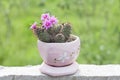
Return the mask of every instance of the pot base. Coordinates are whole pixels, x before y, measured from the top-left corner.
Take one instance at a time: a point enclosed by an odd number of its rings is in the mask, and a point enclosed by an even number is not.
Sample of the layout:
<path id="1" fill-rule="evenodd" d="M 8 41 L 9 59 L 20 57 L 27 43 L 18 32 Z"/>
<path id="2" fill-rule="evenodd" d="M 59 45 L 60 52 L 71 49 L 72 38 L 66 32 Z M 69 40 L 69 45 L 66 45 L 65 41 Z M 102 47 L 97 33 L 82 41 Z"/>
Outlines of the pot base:
<path id="1" fill-rule="evenodd" d="M 41 72 L 50 76 L 62 76 L 69 75 L 73 74 L 77 72 L 79 68 L 79 66 L 77 62 L 75 62 L 72 64 L 68 66 L 60 67 L 55 67 L 48 65 L 43 62 L 40 69 Z"/>

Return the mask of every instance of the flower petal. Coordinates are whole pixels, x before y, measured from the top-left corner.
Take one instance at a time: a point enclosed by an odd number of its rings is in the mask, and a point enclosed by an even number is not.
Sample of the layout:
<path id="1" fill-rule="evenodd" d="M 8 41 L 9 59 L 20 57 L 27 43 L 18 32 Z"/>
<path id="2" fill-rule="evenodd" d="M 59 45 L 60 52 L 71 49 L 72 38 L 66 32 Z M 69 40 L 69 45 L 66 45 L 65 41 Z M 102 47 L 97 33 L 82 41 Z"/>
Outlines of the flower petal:
<path id="1" fill-rule="evenodd" d="M 34 22 L 30 28 L 31 29 L 36 29 L 37 27 L 37 22 Z"/>

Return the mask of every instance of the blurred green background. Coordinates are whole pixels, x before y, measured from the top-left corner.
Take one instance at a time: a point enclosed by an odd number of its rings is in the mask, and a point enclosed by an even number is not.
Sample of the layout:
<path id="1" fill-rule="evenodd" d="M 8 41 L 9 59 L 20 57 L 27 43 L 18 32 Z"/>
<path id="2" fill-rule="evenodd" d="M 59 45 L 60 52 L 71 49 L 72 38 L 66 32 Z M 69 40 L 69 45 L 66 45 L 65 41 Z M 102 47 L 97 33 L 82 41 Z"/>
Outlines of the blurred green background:
<path id="1" fill-rule="evenodd" d="M 54 15 L 58 18 L 60 22 L 70 22 L 73 26 L 73 33 L 81 38 L 81 49 L 80 54 L 77 60 L 80 64 L 119 64 L 120 62 L 120 0 L 0 0 L 0 65 L 9 66 L 35 65 L 39 64 L 43 61 L 42 60 L 39 55 L 39 53 L 37 49 L 37 39 L 33 34 L 29 28 L 31 24 L 35 21 L 40 22 L 40 18 L 41 14 L 45 12 L 49 12 Z"/>

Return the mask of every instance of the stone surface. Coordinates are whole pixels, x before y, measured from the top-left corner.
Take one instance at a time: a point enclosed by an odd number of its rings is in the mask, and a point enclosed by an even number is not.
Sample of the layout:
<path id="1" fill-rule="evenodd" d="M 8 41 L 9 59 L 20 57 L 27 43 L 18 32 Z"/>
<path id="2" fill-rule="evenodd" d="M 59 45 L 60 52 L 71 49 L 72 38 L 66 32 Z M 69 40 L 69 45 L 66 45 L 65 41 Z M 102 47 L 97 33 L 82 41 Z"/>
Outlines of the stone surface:
<path id="1" fill-rule="evenodd" d="M 79 70 L 76 74 L 68 76 L 56 77 L 52 77 L 42 74 L 39 69 L 40 69 L 41 65 L 35 65 L 37 66 L 32 66 L 16 67 L 6 67 L 0 66 L 0 80 L 120 80 L 120 65 L 79 65 Z"/>

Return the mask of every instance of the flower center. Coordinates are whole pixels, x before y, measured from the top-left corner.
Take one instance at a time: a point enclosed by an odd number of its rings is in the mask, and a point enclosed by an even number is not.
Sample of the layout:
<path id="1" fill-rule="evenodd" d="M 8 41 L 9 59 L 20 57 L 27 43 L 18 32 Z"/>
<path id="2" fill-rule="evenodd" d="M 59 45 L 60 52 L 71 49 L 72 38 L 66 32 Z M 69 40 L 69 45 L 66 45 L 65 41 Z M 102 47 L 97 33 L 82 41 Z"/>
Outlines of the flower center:
<path id="1" fill-rule="evenodd" d="M 44 17 L 46 20 L 47 16 L 47 15 L 45 15 Z"/>
<path id="2" fill-rule="evenodd" d="M 49 26 L 50 24 L 51 23 L 46 23 L 46 26 Z"/>

